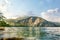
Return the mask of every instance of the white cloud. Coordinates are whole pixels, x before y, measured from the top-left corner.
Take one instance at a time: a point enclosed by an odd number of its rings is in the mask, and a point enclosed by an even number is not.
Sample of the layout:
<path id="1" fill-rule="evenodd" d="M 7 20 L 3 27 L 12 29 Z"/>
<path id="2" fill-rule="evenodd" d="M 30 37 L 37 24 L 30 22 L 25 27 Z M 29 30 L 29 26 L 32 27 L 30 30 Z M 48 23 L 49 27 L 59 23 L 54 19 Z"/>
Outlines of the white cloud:
<path id="1" fill-rule="evenodd" d="M 19 14 L 15 14 L 15 17 L 19 17 L 28 16 L 32 16 L 36 15 L 32 12 L 34 11 L 21 11 L 19 12 L 17 13 Z"/>
<path id="2" fill-rule="evenodd" d="M 7 0 L 4 1 L 7 3 L 9 3 L 9 1 Z"/>
<path id="3" fill-rule="evenodd" d="M 8 8 L 10 4 L 9 0 L 1 0 L 0 6 L 0 10 L 3 14 L 5 17 L 11 16 L 12 15 L 9 11 L 8 13 Z"/>
<path id="4" fill-rule="evenodd" d="M 4 16 L 7 18 L 11 18 L 13 15 L 13 13 L 9 12 L 4 12 Z"/>
<path id="5" fill-rule="evenodd" d="M 42 18 L 47 19 L 45 20 L 56 22 L 60 22 L 60 9 L 58 8 L 54 9 L 52 9 L 45 11 L 47 12 L 42 12 L 41 14 Z"/>
<path id="6" fill-rule="evenodd" d="M 21 17 L 24 16 L 29 16 L 27 15 L 31 16 L 35 14 L 31 13 L 31 11 L 24 11 L 20 10 L 19 12 L 15 11 L 17 12 L 12 12 L 8 11 L 10 6 L 11 8 L 13 5 L 12 6 L 10 1 L 12 0 L 2 0 L 1 4 L 0 5 L 0 10 L 4 15 L 5 17 L 9 18 L 13 18 L 21 16 Z M 14 13 L 15 13 L 15 14 L 14 15 Z"/>

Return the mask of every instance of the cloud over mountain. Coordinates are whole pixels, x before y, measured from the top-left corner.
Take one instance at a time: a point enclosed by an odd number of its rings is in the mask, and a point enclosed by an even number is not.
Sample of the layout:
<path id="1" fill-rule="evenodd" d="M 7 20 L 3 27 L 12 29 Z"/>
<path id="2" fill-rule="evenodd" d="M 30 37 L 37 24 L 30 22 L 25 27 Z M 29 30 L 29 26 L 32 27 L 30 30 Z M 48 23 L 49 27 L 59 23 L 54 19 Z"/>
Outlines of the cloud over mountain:
<path id="1" fill-rule="evenodd" d="M 54 8 L 56 9 L 50 9 L 45 12 L 43 12 L 41 13 L 42 17 L 43 18 L 49 21 L 58 22 L 60 22 L 60 9 L 58 8 Z"/>

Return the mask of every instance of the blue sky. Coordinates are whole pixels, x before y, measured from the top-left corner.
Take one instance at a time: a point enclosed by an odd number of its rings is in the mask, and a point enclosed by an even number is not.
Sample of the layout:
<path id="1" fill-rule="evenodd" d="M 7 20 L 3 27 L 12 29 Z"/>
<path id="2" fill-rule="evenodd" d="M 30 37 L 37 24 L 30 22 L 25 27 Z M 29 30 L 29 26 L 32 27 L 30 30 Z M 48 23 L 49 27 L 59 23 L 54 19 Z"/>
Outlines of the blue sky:
<path id="1" fill-rule="evenodd" d="M 4 3 L 4 7 L 5 9 L 2 10 L 5 10 L 6 9 L 6 12 L 4 14 L 8 18 L 11 18 L 11 17 L 24 16 L 24 15 L 29 15 L 29 16 L 32 15 L 33 16 L 34 15 L 34 16 L 40 16 L 41 17 L 41 13 L 43 14 L 43 12 L 49 11 L 48 10 L 55 10 L 55 9 L 58 9 L 59 10 L 60 7 L 60 0 L 3 0 L 3 3 L 2 0 L 0 0 L 0 6 L 1 6 L 1 4 L 3 4 Z M 53 16 L 52 17 L 58 16 L 56 14 L 53 14 Z M 59 16 L 58 17 L 60 17 L 60 14 L 58 14 Z M 7 15 L 7 14 L 9 14 Z M 52 14 L 50 16 L 52 15 Z M 5 7 L 6 7 L 6 8 Z M 1 8 L 0 8 L 1 9 Z M 7 12 L 7 13 L 6 13 Z M 44 16 L 45 16 L 45 15 Z"/>
<path id="2" fill-rule="evenodd" d="M 10 6 L 9 11 L 16 13 L 22 11 L 27 11 L 27 12 L 31 11 L 36 14 L 38 15 L 39 14 L 42 12 L 47 10 L 56 8 L 60 8 L 59 3 L 60 5 L 60 0 L 13 0 L 9 1 L 11 2 L 11 8 Z"/>

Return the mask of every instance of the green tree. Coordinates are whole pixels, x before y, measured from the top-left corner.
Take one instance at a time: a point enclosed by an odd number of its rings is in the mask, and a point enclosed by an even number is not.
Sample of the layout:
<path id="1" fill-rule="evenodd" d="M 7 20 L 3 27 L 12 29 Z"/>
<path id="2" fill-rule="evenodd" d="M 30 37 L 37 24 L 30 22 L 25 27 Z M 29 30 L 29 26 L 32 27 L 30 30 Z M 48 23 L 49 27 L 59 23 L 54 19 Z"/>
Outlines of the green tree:
<path id="1" fill-rule="evenodd" d="M 5 17 L 4 18 L 3 13 L 0 13 L 0 21 L 4 21 Z"/>
<path id="2" fill-rule="evenodd" d="M 5 22 L 6 20 L 5 21 L 6 17 L 3 16 L 3 13 L 0 13 L 0 26 L 11 26 Z"/>
<path id="3" fill-rule="evenodd" d="M 0 27 L 3 26 L 10 26 L 10 25 L 5 23 L 4 21 L 0 21 Z"/>

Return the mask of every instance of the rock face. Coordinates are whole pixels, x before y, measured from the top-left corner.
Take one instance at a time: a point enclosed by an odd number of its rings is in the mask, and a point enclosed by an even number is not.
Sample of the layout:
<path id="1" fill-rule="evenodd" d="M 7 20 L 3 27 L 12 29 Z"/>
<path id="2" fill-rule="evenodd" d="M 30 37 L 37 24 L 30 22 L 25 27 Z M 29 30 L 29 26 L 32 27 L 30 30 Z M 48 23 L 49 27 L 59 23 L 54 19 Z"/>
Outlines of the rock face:
<path id="1" fill-rule="evenodd" d="M 24 23 L 25 26 L 36 27 L 56 27 L 56 25 L 55 24 L 45 20 L 46 19 L 44 19 L 40 17 L 36 17 L 32 16 L 21 20 L 17 20 L 19 21 L 15 22 L 23 25 Z"/>

